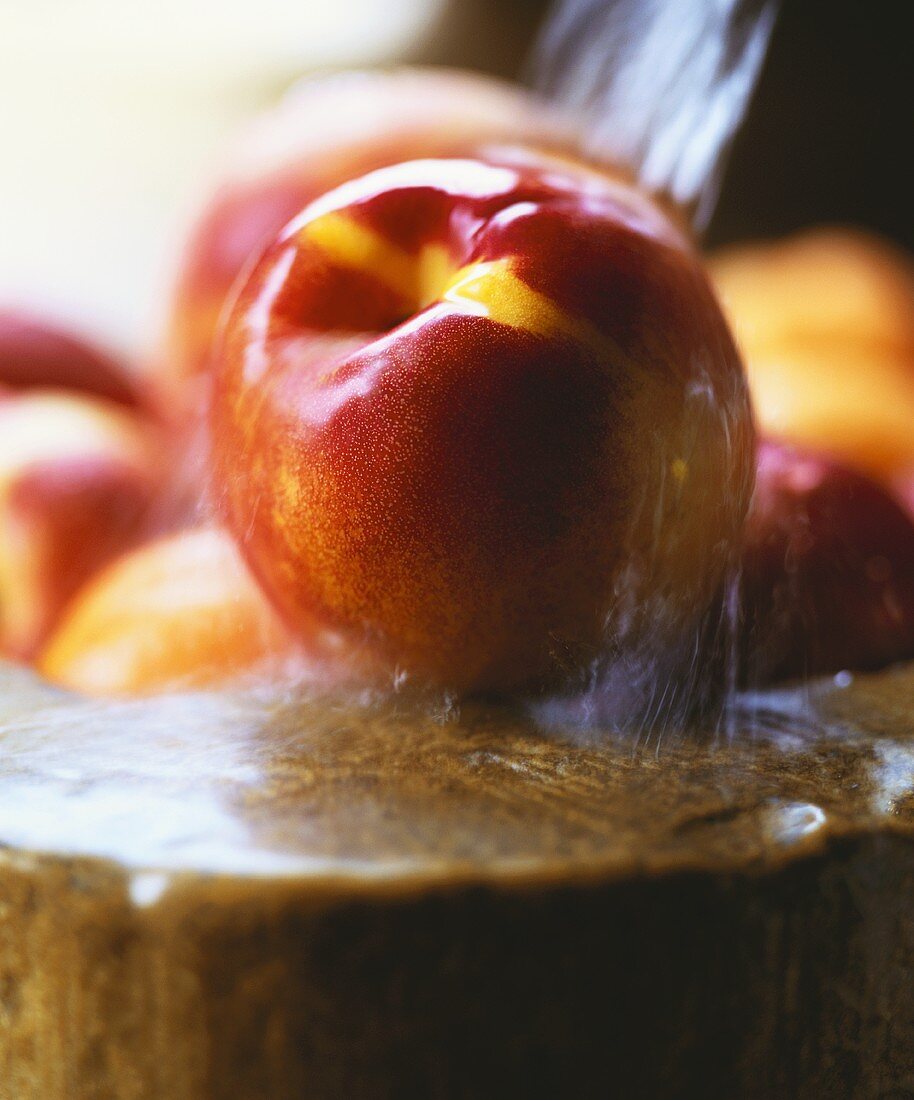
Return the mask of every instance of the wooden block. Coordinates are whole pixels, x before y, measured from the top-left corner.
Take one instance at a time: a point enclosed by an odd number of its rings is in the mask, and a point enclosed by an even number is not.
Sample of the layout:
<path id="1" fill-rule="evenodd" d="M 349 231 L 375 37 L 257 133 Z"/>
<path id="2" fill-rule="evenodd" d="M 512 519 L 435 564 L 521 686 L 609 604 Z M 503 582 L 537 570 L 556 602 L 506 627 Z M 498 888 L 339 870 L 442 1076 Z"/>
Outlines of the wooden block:
<path id="1" fill-rule="evenodd" d="M 914 1083 L 914 718 L 914 669 L 859 679 L 850 686 L 764 696 L 733 738 L 669 737 L 640 747 L 610 737 L 582 743 L 538 732 L 523 715 L 469 706 L 458 715 L 418 717 L 404 704 L 357 711 L 329 701 L 267 702 L 250 697 L 192 696 L 116 705 L 75 702 L 10 669 L 0 684 L 0 1095 L 5 1100 L 61 1100 L 435 1096 L 822 1097 L 900 1095 Z"/>

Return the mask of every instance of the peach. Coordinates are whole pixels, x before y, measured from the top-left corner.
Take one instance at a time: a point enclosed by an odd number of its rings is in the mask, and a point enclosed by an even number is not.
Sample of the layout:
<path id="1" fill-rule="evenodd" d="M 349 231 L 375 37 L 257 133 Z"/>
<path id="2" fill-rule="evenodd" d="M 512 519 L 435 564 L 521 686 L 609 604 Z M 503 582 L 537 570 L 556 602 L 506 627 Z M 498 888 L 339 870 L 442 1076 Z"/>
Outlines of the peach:
<path id="1" fill-rule="evenodd" d="M 760 430 L 775 438 L 816 449 L 890 484 L 914 461 L 914 264 L 888 244 L 861 232 L 837 230 L 814 230 L 776 244 L 738 247 L 719 255 L 711 265 L 716 284 L 743 351 Z"/>
<path id="2" fill-rule="evenodd" d="M 114 562 L 79 593 L 39 660 L 39 669 L 52 681 L 86 694 L 101 696 L 147 695 L 178 688 L 200 688 L 235 682 L 238 678 L 290 653 L 290 638 L 248 573 L 230 538 L 216 528 L 202 528 L 154 541 Z"/>
<path id="3" fill-rule="evenodd" d="M 848 669 L 873 669 L 914 655 L 914 521 L 879 483 L 814 451 L 768 442 L 760 447 L 755 495 L 747 524 L 743 566 L 743 675 L 750 683 Z"/>
<path id="4" fill-rule="evenodd" d="M 212 427 L 215 479 L 227 520 L 251 568 L 287 622 L 303 637 L 320 624 L 380 653 L 392 668 L 453 690 L 513 690 L 561 682 L 624 647 L 651 640 L 690 665 L 696 633 L 722 583 L 745 514 L 752 480 L 753 435 L 746 388 L 736 349 L 695 254 L 664 214 L 630 187 L 577 164 L 531 154 L 509 159 L 426 159 L 383 168 L 322 197 L 285 228 L 252 269 L 228 317 L 214 382 Z"/>
<path id="5" fill-rule="evenodd" d="M 94 571 L 139 538 L 155 489 L 155 450 L 147 426 L 130 411 L 113 403 L 76 393 L 38 389 L 0 397 L 0 650 L 12 656 L 29 657 L 40 644 L 75 591 Z"/>
<path id="6" fill-rule="evenodd" d="M 484 77 L 440 69 L 410 69 L 390 72 L 341 73 L 306 80 L 245 135 L 225 178 L 192 230 L 176 285 L 164 361 L 180 378 L 195 375 L 206 367 L 227 296 L 239 273 L 307 203 L 334 186 L 377 167 L 414 157 L 466 153 L 487 142 L 536 140 L 558 144 L 567 130 L 517 88 Z"/>

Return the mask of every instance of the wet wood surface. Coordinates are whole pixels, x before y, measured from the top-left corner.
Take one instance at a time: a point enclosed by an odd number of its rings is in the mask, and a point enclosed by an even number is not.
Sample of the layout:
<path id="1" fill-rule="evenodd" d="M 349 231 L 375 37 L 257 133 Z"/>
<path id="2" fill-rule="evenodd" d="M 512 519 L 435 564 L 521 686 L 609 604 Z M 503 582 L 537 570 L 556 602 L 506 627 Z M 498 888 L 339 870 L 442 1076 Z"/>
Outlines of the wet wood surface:
<path id="1" fill-rule="evenodd" d="M 395 700 L 355 707 L 332 699 L 278 699 L 276 695 L 186 696 L 120 705 L 77 702 L 10 668 L 0 689 L 0 1097 L 28 1098 L 391 1095 L 505 1095 L 516 1089 L 576 1087 L 576 1094 L 681 1095 L 867 1095 L 914 1086 L 914 1002 L 907 977 L 914 966 L 914 669 L 746 699 L 731 733 L 653 736 L 638 746 L 629 738 L 543 730 L 521 711 L 475 705 L 452 709 Z"/>

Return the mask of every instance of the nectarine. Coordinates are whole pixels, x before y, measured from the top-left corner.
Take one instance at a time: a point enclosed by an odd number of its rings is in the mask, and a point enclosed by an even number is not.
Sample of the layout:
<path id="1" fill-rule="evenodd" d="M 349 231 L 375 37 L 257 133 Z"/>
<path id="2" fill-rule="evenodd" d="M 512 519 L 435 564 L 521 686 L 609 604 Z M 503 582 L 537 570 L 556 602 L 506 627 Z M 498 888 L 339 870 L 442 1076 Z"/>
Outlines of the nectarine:
<path id="1" fill-rule="evenodd" d="M 36 317 L 18 310 L 0 309 L 0 387 L 8 389 L 49 388 L 65 389 L 87 394 L 139 409 L 148 402 L 148 393 L 139 375 L 113 356 L 47 319 Z"/>
<path id="2" fill-rule="evenodd" d="M 251 579 L 230 538 L 215 528 L 202 528 L 152 542 L 113 563 L 80 592 L 39 660 L 39 669 L 52 681 L 86 694 L 104 696 L 148 695 L 180 687 L 209 687 L 233 681 L 292 650 L 289 637 L 264 597 Z"/>
<path id="3" fill-rule="evenodd" d="M 914 655 L 914 521 L 884 488 L 864 475 L 812 451 L 768 442 L 760 447 L 756 489 L 747 525 L 743 570 L 743 676 L 754 685 L 773 679 L 849 669 L 872 669 Z"/>
<path id="4" fill-rule="evenodd" d="M 914 264 L 896 249 L 872 236 L 849 230 L 814 230 L 772 245 L 742 246 L 718 255 L 711 270 L 743 351 L 760 430 L 776 438 L 826 453 L 891 485 L 903 470 L 914 468 Z"/>
<path id="5" fill-rule="evenodd" d="M 744 517 L 752 480 L 753 433 L 742 369 L 725 323 L 691 246 L 654 205 L 625 185 L 569 161 L 531 155 L 511 161 L 437 158 L 383 168 L 322 197 L 286 227 L 251 271 L 229 316 L 214 385 L 212 424 L 216 476 L 228 521 L 254 573 L 290 625 L 307 634 L 315 622 L 363 640 L 399 669 L 452 689 L 511 689 L 551 683 L 649 635 L 691 664 L 696 630 L 719 589 Z"/>
<path id="6" fill-rule="evenodd" d="M 71 392 L 35 389 L 0 398 L 0 651 L 19 657 L 31 656 L 73 594 L 94 571 L 137 540 L 156 489 L 155 449 L 146 425 L 129 410 L 109 402 Z"/>

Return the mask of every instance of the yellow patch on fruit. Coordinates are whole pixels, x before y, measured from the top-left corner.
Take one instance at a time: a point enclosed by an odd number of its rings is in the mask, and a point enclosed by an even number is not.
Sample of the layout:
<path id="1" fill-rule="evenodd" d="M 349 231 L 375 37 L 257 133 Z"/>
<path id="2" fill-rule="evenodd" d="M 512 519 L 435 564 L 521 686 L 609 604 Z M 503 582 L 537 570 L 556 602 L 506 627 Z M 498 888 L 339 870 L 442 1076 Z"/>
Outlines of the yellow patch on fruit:
<path id="1" fill-rule="evenodd" d="M 838 338 L 800 341 L 750 351 L 745 362 L 759 425 L 770 435 L 829 452 L 833 456 L 877 478 L 890 478 L 898 471 L 914 464 L 914 377 L 911 372 L 911 355 L 854 340 Z"/>
<path id="2" fill-rule="evenodd" d="M 471 309 L 497 322 L 543 337 L 564 337 L 582 344 L 602 356 L 611 355 L 618 358 L 622 353 L 612 340 L 583 318 L 568 313 L 546 296 L 532 288 L 512 271 L 511 259 L 472 263 L 456 273 L 445 288 L 442 299 L 461 306 L 470 305 Z"/>
<path id="3" fill-rule="evenodd" d="M 425 245 L 416 253 L 409 253 L 367 226 L 339 212 L 332 212 L 318 217 L 304 225 L 299 232 L 302 240 L 320 249 L 333 264 L 370 274 L 418 309 L 437 299 L 451 272 L 452 264 L 446 248 L 438 242 Z"/>
<path id="4" fill-rule="evenodd" d="M 543 337 L 563 337 L 583 345 L 602 357 L 610 356 L 617 360 L 627 358 L 614 341 L 585 319 L 572 314 L 529 285 L 514 272 L 511 258 L 473 263 L 455 272 L 447 249 L 439 243 L 428 244 L 415 253 L 405 251 L 381 234 L 345 214 L 335 211 L 319 216 L 299 229 L 299 239 L 319 249 L 332 264 L 371 275 L 398 295 L 416 311 L 436 301 L 444 301 L 503 324 Z"/>

